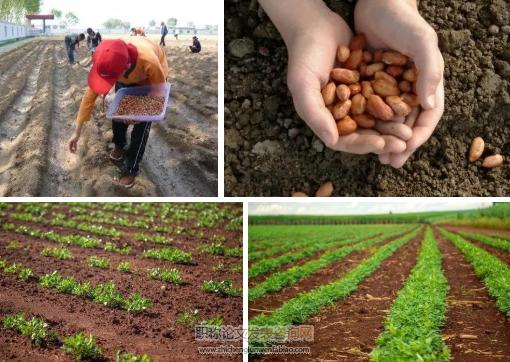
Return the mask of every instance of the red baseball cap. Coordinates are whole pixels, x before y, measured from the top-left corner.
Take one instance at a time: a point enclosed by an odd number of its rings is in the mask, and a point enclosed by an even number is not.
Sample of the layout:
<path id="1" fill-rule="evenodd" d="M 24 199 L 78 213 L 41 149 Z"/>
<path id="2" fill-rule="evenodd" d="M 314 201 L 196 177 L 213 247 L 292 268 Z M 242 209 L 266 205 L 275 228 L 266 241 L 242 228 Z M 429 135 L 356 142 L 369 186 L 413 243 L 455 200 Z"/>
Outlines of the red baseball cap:
<path id="1" fill-rule="evenodd" d="M 97 48 L 93 56 L 93 65 L 88 77 L 88 84 L 95 93 L 102 95 L 106 95 L 114 85 L 118 78 L 120 78 L 125 71 L 129 62 L 129 57 L 128 46 L 123 40 L 103 40 Z"/>

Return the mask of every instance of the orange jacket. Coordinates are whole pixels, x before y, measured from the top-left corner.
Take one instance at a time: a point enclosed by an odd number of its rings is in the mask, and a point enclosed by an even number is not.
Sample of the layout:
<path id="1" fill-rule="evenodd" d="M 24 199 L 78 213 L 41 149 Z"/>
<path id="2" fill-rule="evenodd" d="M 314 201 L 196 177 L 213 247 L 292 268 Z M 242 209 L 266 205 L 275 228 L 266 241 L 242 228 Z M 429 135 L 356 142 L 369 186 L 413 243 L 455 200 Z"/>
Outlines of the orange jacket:
<path id="1" fill-rule="evenodd" d="M 153 84 L 160 84 L 165 82 L 168 71 L 168 67 L 166 55 L 162 49 L 154 42 L 146 38 L 133 38 L 126 41 L 129 44 L 134 45 L 137 49 L 138 55 L 135 67 L 128 77 L 123 76 L 117 80 L 121 83 L 126 84 L 146 85 Z M 89 121 L 98 95 L 89 87 L 87 87 L 81 102 L 77 117 L 77 122 L 81 123 Z"/>

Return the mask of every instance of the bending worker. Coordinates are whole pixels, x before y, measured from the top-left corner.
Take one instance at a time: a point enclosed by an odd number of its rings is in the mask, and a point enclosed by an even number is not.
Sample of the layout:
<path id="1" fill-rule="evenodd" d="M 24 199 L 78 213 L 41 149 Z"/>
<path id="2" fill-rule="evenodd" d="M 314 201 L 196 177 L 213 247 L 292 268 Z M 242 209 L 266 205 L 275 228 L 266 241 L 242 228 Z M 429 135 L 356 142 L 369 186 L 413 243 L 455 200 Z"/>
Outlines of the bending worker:
<path id="1" fill-rule="evenodd" d="M 166 56 L 161 47 L 147 38 L 130 38 L 128 44 L 122 40 L 103 40 L 97 48 L 93 57 L 93 65 L 88 77 L 88 86 L 83 96 L 77 118 L 77 124 L 75 132 L 69 142 L 70 152 L 75 153 L 84 123 L 89 121 L 98 95 L 106 96 L 115 84 L 115 91 L 121 88 L 126 87 L 142 85 L 160 84 L 165 82 L 168 70 Z M 112 124 L 114 149 L 110 154 L 110 158 L 116 162 L 123 161 L 121 176 L 118 181 L 124 187 L 129 188 L 133 186 L 144 152 L 151 126 L 150 122 L 113 121 Z M 127 143 L 126 137 L 129 124 L 134 124 L 131 134 L 130 146 L 126 147 Z"/>

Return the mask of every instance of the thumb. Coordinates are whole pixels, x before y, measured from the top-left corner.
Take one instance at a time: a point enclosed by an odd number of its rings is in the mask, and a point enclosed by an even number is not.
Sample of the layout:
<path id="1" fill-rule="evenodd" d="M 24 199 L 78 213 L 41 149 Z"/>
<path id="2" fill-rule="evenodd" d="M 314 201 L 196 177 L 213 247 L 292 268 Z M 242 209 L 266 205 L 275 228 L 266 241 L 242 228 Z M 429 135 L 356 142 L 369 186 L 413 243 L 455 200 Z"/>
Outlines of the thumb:
<path id="1" fill-rule="evenodd" d="M 437 45 L 437 35 L 432 31 L 431 35 L 423 38 L 413 56 L 418 73 L 418 77 L 416 85 L 416 90 L 421 106 L 425 109 L 435 108 L 438 100 L 436 98 L 437 89 L 443 77 L 444 65 L 442 56 Z"/>
<path id="2" fill-rule="evenodd" d="M 300 77 L 292 77 L 289 73 L 288 85 L 292 95 L 295 108 L 300 117 L 304 120 L 313 131 L 322 141 L 329 148 L 333 147 L 338 141 L 338 132 L 335 120 L 329 110 L 325 107 L 321 92 L 321 87 L 320 80 L 309 73 L 303 72 Z"/>

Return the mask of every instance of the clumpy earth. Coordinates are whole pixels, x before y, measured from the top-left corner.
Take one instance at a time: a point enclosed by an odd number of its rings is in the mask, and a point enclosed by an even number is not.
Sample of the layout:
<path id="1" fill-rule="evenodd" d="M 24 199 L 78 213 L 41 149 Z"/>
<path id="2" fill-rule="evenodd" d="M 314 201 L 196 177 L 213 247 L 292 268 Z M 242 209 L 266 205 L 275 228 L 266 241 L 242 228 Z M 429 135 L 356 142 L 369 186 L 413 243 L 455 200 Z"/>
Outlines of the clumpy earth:
<path id="1" fill-rule="evenodd" d="M 227 0 L 225 5 L 225 193 L 229 196 L 288 196 L 294 191 L 303 191 L 312 196 L 322 183 L 329 180 L 334 183 L 334 196 L 510 196 L 510 190 L 510 46 L 510 4 L 504 0 L 470 1 L 449 0 L 442 2 L 423 0 L 419 2 L 419 11 L 438 33 L 439 43 L 445 62 L 445 112 L 432 137 L 409 160 L 402 169 L 394 169 L 386 165 L 381 165 L 375 155 L 358 156 L 327 149 L 295 112 L 286 83 L 287 51 L 280 36 L 256 0 Z M 472 139 L 479 135 L 487 142 L 484 156 L 500 152 L 506 160 L 503 166 L 492 170 L 481 169 L 481 160 L 472 164 L 468 164 L 467 153 Z M 325 0 L 329 7 L 353 25 L 353 5 L 341 0 Z"/>

